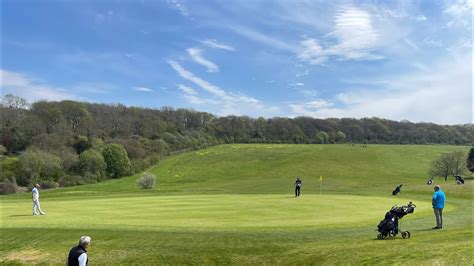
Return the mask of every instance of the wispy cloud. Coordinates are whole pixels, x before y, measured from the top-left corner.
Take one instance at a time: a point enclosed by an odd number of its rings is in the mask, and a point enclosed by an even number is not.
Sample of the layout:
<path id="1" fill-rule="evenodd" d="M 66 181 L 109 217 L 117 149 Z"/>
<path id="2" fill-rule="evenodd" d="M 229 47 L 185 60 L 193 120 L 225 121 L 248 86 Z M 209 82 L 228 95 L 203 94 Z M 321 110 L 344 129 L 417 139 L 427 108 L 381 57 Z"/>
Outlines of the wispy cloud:
<path id="1" fill-rule="evenodd" d="M 294 83 L 290 83 L 290 86 L 294 87 L 295 86 L 304 86 L 305 84 L 301 82 L 298 82 Z"/>
<path id="2" fill-rule="evenodd" d="M 188 48 L 187 51 L 190 57 L 197 63 L 207 68 L 207 72 L 219 72 L 219 67 L 214 63 L 204 58 L 202 54 L 202 50 L 197 48 Z"/>
<path id="3" fill-rule="evenodd" d="M 417 122 L 426 121 L 444 124 L 466 123 L 473 119 L 472 100 L 472 62 L 469 50 L 468 54 L 459 54 L 436 62 L 428 69 L 422 69 L 411 75 L 387 77 L 380 82 L 369 81 L 379 86 L 377 90 L 352 90 L 339 93 L 332 100 L 328 101 L 323 99 L 313 104 L 307 103 L 295 103 L 289 106 L 293 112 L 292 116 L 305 115 L 322 118 L 333 117 L 352 117 L 359 118 L 376 116 L 396 120 L 406 119 Z M 361 80 L 362 84 L 368 84 Z"/>
<path id="4" fill-rule="evenodd" d="M 10 93 L 24 98 L 31 102 L 42 100 L 56 101 L 60 100 L 71 99 L 80 99 L 80 97 L 69 92 L 66 89 L 50 85 L 26 75 L 20 73 L 8 71 L 0 68 L 0 83 L 3 93 Z"/>
<path id="5" fill-rule="evenodd" d="M 205 91 L 211 94 L 214 99 L 207 99 L 199 98 L 196 91 L 187 86 L 179 85 L 178 88 L 183 92 L 190 103 L 210 104 L 214 106 L 219 115 L 238 115 L 242 114 L 242 111 L 246 111 L 248 115 L 264 115 L 268 116 L 273 115 L 278 112 L 278 108 L 273 106 L 267 106 L 260 101 L 252 97 L 240 93 L 236 93 L 224 90 L 217 86 L 206 81 L 185 69 L 177 62 L 173 60 L 168 60 L 168 62 L 173 69 L 184 79 L 189 81 L 195 84 Z"/>
<path id="6" fill-rule="evenodd" d="M 133 87 L 134 90 L 144 92 L 153 92 L 154 90 L 150 88 L 144 87 Z"/>
<path id="7" fill-rule="evenodd" d="M 207 104 L 213 105 L 217 105 L 220 103 L 219 102 L 212 99 L 207 99 L 199 97 L 197 91 L 194 89 L 188 86 L 181 84 L 177 84 L 178 89 L 183 92 L 183 95 L 186 101 L 192 104 L 199 105 Z"/>
<path id="8" fill-rule="evenodd" d="M 417 15 L 419 16 L 416 16 L 415 20 L 418 21 L 424 21 L 428 20 L 426 16 L 422 15 Z"/>
<path id="9" fill-rule="evenodd" d="M 466 27 L 471 26 L 468 28 L 472 29 L 472 12 L 474 5 L 474 1 L 470 0 L 457 0 L 453 1 L 446 1 L 445 3 L 446 5 L 443 11 L 444 14 L 448 15 L 450 19 L 446 26 L 450 27 Z"/>
<path id="10" fill-rule="evenodd" d="M 188 9 L 184 4 L 182 1 L 178 0 L 167 0 L 168 6 L 169 6 L 173 9 L 177 10 L 181 15 L 185 16 L 189 16 L 190 14 L 189 10 Z"/>
<path id="11" fill-rule="evenodd" d="M 235 51 L 235 48 L 229 45 L 217 42 L 217 40 L 213 39 L 209 39 L 207 40 L 201 41 L 201 43 L 210 48 L 219 49 L 230 51 Z"/>
<path id="12" fill-rule="evenodd" d="M 184 93 L 190 95 L 197 95 L 197 93 L 193 88 L 186 86 L 182 84 L 178 84 L 177 86 L 179 90 L 180 90 Z"/>
<path id="13" fill-rule="evenodd" d="M 249 28 L 238 25 L 228 27 L 234 32 L 251 40 L 264 44 L 277 49 L 282 50 L 288 51 L 296 53 L 299 49 L 297 45 L 293 45 L 289 42 L 283 41 L 277 38 L 257 31 Z"/>
<path id="14" fill-rule="evenodd" d="M 340 60 L 376 60 L 383 59 L 383 56 L 373 53 L 377 46 L 378 34 L 372 25 L 372 21 L 371 14 L 364 10 L 351 6 L 340 8 L 334 17 L 334 30 L 325 37 L 327 44 L 324 48 L 319 41 L 313 38 L 307 38 L 300 43 L 301 47 L 296 56 L 303 61 L 312 64 L 322 64 L 330 57 L 334 57 Z"/>
<path id="15" fill-rule="evenodd" d="M 294 103 L 287 105 L 290 107 L 291 111 L 293 117 L 300 116 L 316 116 L 317 112 L 322 109 L 326 109 L 330 108 L 333 104 L 322 99 L 319 99 L 310 101 L 306 102 Z"/>

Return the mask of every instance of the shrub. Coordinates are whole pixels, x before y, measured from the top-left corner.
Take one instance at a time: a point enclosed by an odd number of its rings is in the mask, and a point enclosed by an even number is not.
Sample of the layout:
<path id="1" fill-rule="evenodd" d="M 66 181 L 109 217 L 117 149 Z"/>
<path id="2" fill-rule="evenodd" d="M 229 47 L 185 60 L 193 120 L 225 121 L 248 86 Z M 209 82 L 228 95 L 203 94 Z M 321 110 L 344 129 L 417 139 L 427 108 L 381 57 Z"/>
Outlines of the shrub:
<path id="1" fill-rule="evenodd" d="M 67 187 L 71 186 L 82 185 L 87 184 L 87 183 L 84 177 L 75 175 L 64 175 L 59 181 L 59 185 L 62 187 Z"/>
<path id="2" fill-rule="evenodd" d="M 13 182 L 7 179 L 2 182 L 0 182 L 0 194 L 4 195 L 5 194 L 9 194 L 16 193 L 18 189 L 17 183 L 13 181 Z"/>
<path id="3" fill-rule="evenodd" d="M 101 153 L 92 149 L 90 149 L 85 151 L 79 155 L 79 160 L 77 168 L 77 172 L 83 175 L 89 174 L 95 176 L 94 180 L 102 179 L 103 176 L 105 176 L 106 163 Z"/>
<path id="4" fill-rule="evenodd" d="M 106 163 L 106 171 L 108 175 L 113 178 L 118 178 L 122 176 L 126 175 L 130 173 L 131 165 L 130 161 L 128 157 L 125 149 L 121 145 L 117 144 L 107 144 L 104 148 L 102 154 Z"/>
<path id="5" fill-rule="evenodd" d="M 156 182 L 156 178 L 154 175 L 147 172 L 145 172 L 138 181 L 138 184 L 140 188 L 145 189 L 150 189 L 154 188 Z"/>
<path id="6" fill-rule="evenodd" d="M 15 179 L 17 171 L 18 171 L 18 157 L 8 156 L 3 156 L 0 160 L 0 181 L 3 181 L 7 179 L 11 179 L 9 180 Z"/>
<path id="7" fill-rule="evenodd" d="M 28 186 L 31 184 L 31 180 L 43 180 L 56 181 L 63 175 L 62 162 L 60 158 L 52 154 L 45 152 L 37 150 L 28 150 L 19 156 L 18 175 L 16 180 L 19 185 Z"/>
<path id="8" fill-rule="evenodd" d="M 40 185 L 42 189 L 48 189 L 55 188 L 59 187 L 59 183 L 47 180 L 43 180 L 38 182 Z"/>

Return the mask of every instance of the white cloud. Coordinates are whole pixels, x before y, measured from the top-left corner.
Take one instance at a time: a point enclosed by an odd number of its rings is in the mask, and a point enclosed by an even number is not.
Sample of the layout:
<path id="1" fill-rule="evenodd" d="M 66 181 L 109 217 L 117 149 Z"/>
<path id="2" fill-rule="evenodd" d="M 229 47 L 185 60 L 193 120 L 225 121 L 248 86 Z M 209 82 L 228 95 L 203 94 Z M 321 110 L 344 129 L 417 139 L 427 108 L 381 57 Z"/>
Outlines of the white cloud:
<path id="1" fill-rule="evenodd" d="M 192 82 L 196 84 L 210 93 L 218 97 L 223 97 L 227 95 L 225 91 L 214 85 L 196 76 L 192 73 L 183 68 L 180 64 L 175 61 L 171 60 L 167 61 L 175 71 L 183 78 Z"/>
<path id="2" fill-rule="evenodd" d="M 217 65 L 210 61 L 206 59 L 202 56 L 202 50 L 197 48 L 188 48 L 187 51 L 191 58 L 197 63 L 207 68 L 207 72 L 219 72 L 219 68 Z"/>
<path id="3" fill-rule="evenodd" d="M 444 14 L 448 15 L 450 20 L 447 24 L 448 27 L 467 27 L 472 30 L 472 12 L 474 5 L 474 1 L 470 0 L 456 0 L 454 1 L 445 2 L 446 5 L 443 11 Z"/>
<path id="4" fill-rule="evenodd" d="M 326 61 L 327 59 L 326 53 L 319 43 L 314 39 L 307 39 L 302 41 L 301 42 L 301 50 L 297 55 L 298 58 L 305 62 L 312 64 L 320 64 Z"/>
<path id="5" fill-rule="evenodd" d="M 201 41 L 205 46 L 216 49 L 220 49 L 230 51 L 235 51 L 235 48 L 226 44 L 220 43 L 216 41 L 218 40 L 213 39 L 209 39 L 207 40 Z"/>
<path id="6" fill-rule="evenodd" d="M 423 39 L 422 44 L 423 42 L 423 45 L 430 47 L 442 47 L 443 45 L 443 41 L 441 40 L 434 40 L 430 38 L 426 37 L 428 38 Z"/>
<path id="7" fill-rule="evenodd" d="M 206 99 L 200 98 L 195 90 L 189 87 L 182 85 L 178 85 L 178 87 L 184 94 L 189 103 L 194 104 L 208 104 L 212 111 L 217 113 L 220 115 L 244 115 L 273 116 L 279 110 L 277 107 L 269 106 L 254 98 L 241 93 L 235 93 L 226 91 L 217 86 L 210 83 L 204 80 L 185 69 L 177 62 L 172 60 L 167 61 L 173 69 L 183 78 L 195 84 L 205 91 L 211 94 L 212 99 Z"/>
<path id="8" fill-rule="evenodd" d="M 186 17 L 190 15 L 188 8 L 184 5 L 182 1 L 178 0 L 167 0 L 168 5 L 173 9 L 177 10 L 180 14 Z"/>
<path id="9" fill-rule="evenodd" d="M 424 21 L 428 20 L 426 16 L 422 15 L 418 15 L 415 19 L 417 21 Z"/>
<path id="10" fill-rule="evenodd" d="M 180 90 L 184 93 L 188 95 L 197 95 L 197 93 L 193 88 L 186 86 L 182 84 L 178 84 L 177 86 L 179 90 Z"/>
<path id="11" fill-rule="evenodd" d="M 378 44 L 379 35 L 372 24 L 372 19 L 370 13 L 361 9 L 349 6 L 341 8 L 334 16 L 334 30 L 325 37 L 330 41 L 335 40 L 331 43 L 329 42 L 324 48 L 317 39 L 307 38 L 300 42 L 300 50 L 296 56 L 303 61 L 312 64 L 323 64 L 328 58 L 332 56 L 340 60 L 376 60 L 383 59 L 383 57 L 373 53 Z"/>
<path id="12" fill-rule="evenodd" d="M 294 76 L 298 77 L 307 76 L 309 73 L 309 69 L 306 69 L 306 70 L 300 73 L 298 73 Z"/>
<path id="13" fill-rule="evenodd" d="M 295 82 L 297 83 L 292 83 L 289 85 L 293 87 L 296 86 L 304 86 L 304 83 L 300 82 Z"/>
<path id="14" fill-rule="evenodd" d="M 249 39 L 269 46 L 281 50 L 289 51 L 295 53 L 299 52 L 299 47 L 288 43 L 288 42 L 283 41 L 272 36 L 267 35 L 257 31 L 241 26 L 230 26 L 229 28 L 236 33 L 245 37 Z"/>
<path id="15" fill-rule="evenodd" d="M 79 99 L 79 97 L 73 94 L 62 88 L 53 86 L 37 80 L 33 78 L 23 74 L 0 69 L 0 81 L 1 89 L 4 94 L 10 93 L 24 98 L 31 102 L 41 100 L 56 101 L 68 99 Z"/>
<path id="16" fill-rule="evenodd" d="M 374 55 L 370 53 L 375 47 L 377 43 L 378 35 L 372 25 L 371 15 L 366 11 L 353 7 L 347 7 L 342 9 L 335 15 L 335 30 L 331 34 L 338 40 L 338 44 L 332 47 L 328 48 L 330 54 L 338 55 L 347 59 L 373 59 Z"/>
<path id="17" fill-rule="evenodd" d="M 294 104 L 290 107 L 295 115 L 307 115 L 320 118 L 335 117 L 353 117 L 358 118 L 375 116 L 395 120 L 408 120 L 416 122 L 422 121 L 443 124 L 451 124 L 472 123 L 473 112 L 472 105 L 472 61 L 470 51 L 466 54 L 458 54 L 433 63 L 429 70 L 422 70 L 411 75 L 389 77 L 382 81 L 373 83 L 379 85 L 380 89 L 376 90 L 357 90 L 340 93 L 331 102 L 340 102 L 338 106 L 327 104 L 324 100 L 319 104 L 310 105 L 306 103 Z M 364 82 L 360 84 L 368 84 Z"/>
<path id="18" fill-rule="evenodd" d="M 333 104 L 321 99 L 316 99 L 318 100 L 307 101 L 309 102 L 294 103 L 287 105 L 290 107 L 291 111 L 291 115 L 292 117 L 301 116 L 309 116 L 316 117 L 318 116 L 318 112 L 322 109 L 326 109 L 332 106 Z"/>
<path id="19" fill-rule="evenodd" d="M 144 92 L 152 92 L 155 90 L 145 87 L 133 87 L 134 90 Z"/>

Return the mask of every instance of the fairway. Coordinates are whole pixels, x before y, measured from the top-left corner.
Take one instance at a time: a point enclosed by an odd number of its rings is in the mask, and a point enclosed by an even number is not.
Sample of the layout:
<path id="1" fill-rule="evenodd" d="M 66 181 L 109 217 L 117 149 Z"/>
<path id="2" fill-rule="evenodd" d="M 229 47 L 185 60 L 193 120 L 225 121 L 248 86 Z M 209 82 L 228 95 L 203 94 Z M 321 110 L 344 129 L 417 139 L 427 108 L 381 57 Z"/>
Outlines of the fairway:
<path id="1" fill-rule="evenodd" d="M 31 200 L 29 194 L 2 196 L 1 214 L 2 241 L 0 245 L 0 263 L 41 263 L 64 264 L 68 249 L 84 234 L 92 235 L 92 245 L 89 251 L 91 264 L 137 263 L 142 264 L 377 264 L 440 264 L 473 265 L 472 181 L 468 180 L 465 186 L 459 186 L 436 179 L 446 192 L 448 199 L 445 211 L 445 229 L 433 231 L 434 221 L 431 205 L 432 187 L 425 184 L 429 162 L 443 151 L 467 150 L 467 147 L 439 146 L 410 146 L 370 145 L 366 147 L 343 145 L 222 145 L 208 149 L 171 156 L 149 170 L 157 176 L 156 189 L 143 191 L 137 188 L 135 176 L 89 185 L 41 192 L 42 207 L 47 212 L 46 216 L 30 216 Z M 376 240 L 376 226 L 391 206 L 405 204 L 412 200 L 417 206 L 415 213 L 405 216 L 401 221 L 401 228 L 411 232 L 412 238 L 403 240 L 400 236 L 384 241 Z M 293 183 L 297 175 L 303 178 L 302 197 L 293 198 Z M 391 197 L 391 190 L 400 183 L 404 184 L 401 195 Z"/>

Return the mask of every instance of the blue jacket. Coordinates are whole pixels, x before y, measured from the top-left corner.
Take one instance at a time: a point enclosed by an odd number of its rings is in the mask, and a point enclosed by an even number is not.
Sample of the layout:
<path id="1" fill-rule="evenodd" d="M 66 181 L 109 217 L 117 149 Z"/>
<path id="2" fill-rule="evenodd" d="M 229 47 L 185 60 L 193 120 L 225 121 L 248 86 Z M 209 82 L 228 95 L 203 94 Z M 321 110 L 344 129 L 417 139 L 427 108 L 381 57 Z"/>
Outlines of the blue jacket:
<path id="1" fill-rule="evenodd" d="M 433 204 L 433 208 L 437 208 L 439 209 L 444 208 L 445 198 L 446 200 L 445 194 L 443 191 L 439 190 L 437 191 L 435 191 L 432 198 Z"/>

